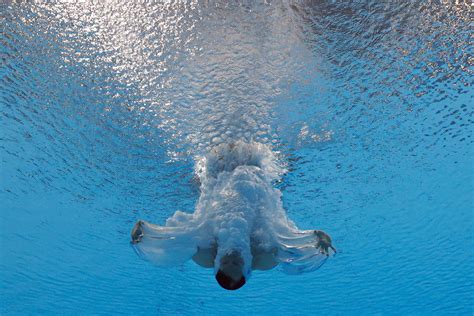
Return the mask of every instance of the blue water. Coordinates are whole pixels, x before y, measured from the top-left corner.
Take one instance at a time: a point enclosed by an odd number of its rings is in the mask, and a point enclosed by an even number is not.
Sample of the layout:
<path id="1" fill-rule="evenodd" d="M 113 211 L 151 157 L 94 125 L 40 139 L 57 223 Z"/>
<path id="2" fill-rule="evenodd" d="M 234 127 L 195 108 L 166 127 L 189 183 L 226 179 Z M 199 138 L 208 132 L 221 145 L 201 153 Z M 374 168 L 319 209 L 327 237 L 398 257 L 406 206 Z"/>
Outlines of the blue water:
<path id="1" fill-rule="evenodd" d="M 472 314 L 474 309 L 473 210 L 473 116 L 471 7 L 464 1 L 395 2 L 313 1 L 226 4 L 204 2 L 147 4 L 143 1 L 102 1 L 88 4 L 56 3 L 5 3 L 1 4 L 0 168 L 0 311 L 1 315 L 38 314 L 277 315 L 336 314 Z M 339 253 L 316 272 L 295 276 L 285 275 L 278 269 L 256 272 L 241 290 L 229 292 L 218 287 L 211 270 L 204 270 L 192 262 L 171 269 L 158 268 L 138 258 L 129 244 L 129 231 L 139 218 L 161 224 L 178 209 L 192 213 L 200 191 L 193 172 L 194 160 L 216 145 L 240 139 L 270 144 L 289 172 L 278 183 L 288 215 L 302 229 L 320 228 L 330 233 Z"/>

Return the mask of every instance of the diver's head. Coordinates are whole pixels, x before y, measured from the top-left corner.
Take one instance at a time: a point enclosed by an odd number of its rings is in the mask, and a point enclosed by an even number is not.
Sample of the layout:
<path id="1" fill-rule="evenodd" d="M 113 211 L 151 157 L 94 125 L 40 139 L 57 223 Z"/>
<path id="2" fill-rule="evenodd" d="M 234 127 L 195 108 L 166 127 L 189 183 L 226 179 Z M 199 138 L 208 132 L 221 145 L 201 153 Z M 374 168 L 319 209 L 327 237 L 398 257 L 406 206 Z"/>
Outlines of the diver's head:
<path id="1" fill-rule="evenodd" d="M 219 264 L 219 268 L 215 276 L 217 281 L 222 288 L 229 290 L 237 290 L 245 284 L 246 280 L 243 271 L 244 261 L 240 253 L 236 252 L 232 252 L 223 256 L 220 260 Z"/>

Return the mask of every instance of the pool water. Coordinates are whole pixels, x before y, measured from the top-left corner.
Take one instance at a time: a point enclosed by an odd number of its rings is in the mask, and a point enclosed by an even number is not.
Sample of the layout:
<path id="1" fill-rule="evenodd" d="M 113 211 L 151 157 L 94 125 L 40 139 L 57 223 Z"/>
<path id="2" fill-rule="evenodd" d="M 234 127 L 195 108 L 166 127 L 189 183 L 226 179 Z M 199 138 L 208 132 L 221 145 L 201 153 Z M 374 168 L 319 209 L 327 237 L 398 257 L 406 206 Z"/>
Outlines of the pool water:
<path id="1" fill-rule="evenodd" d="M 259 4 L 245 1 L 237 3 L 199 1 L 155 3 L 107 0 L 81 3 L 4 1 L 1 5 L 0 164 L 0 311 L 1 315 L 38 314 L 285 315 L 323 314 L 472 314 L 474 309 L 473 172 L 472 5 L 462 1 L 395 2 L 363 1 L 270 1 Z M 289 217 L 302 229 L 323 229 L 330 234 L 339 253 L 314 273 L 287 275 L 277 268 L 270 271 L 255 271 L 246 285 L 238 291 L 225 291 L 216 283 L 212 272 L 190 262 L 174 268 L 158 268 L 138 258 L 129 243 L 131 227 L 139 218 L 162 225 L 177 210 L 192 213 L 200 194 L 194 171 L 194 162 L 215 146 L 238 140 L 261 142 L 270 146 L 287 172 L 276 183 Z"/>

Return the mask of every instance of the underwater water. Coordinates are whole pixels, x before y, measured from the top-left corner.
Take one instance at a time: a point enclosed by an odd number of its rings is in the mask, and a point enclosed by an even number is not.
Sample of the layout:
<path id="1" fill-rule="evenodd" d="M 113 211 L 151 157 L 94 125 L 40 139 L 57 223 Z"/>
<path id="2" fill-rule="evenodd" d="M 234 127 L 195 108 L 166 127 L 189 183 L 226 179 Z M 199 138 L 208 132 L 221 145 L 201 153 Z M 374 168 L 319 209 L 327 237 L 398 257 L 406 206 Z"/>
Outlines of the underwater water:
<path id="1" fill-rule="evenodd" d="M 474 309 L 473 172 L 472 5 L 462 1 L 393 2 L 365 1 L 270 1 L 258 4 L 251 2 L 172 1 L 163 3 L 109 0 L 74 3 L 69 1 L 1 2 L 0 160 L 0 314 L 68 314 L 249 315 L 356 314 L 472 314 Z M 201 193 L 194 171 L 195 163 L 215 146 L 240 140 L 266 144 L 286 171 L 273 185 L 282 193 L 282 202 L 288 216 L 300 229 L 322 229 L 330 234 L 339 253 L 316 271 L 299 275 L 285 275 L 279 267 L 269 271 L 254 271 L 246 285 L 237 291 L 228 292 L 217 285 L 212 270 L 203 269 L 191 261 L 172 268 L 159 268 L 137 257 L 130 244 L 130 231 L 138 218 L 162 225 L 177 210 L 192 214 Z"/>

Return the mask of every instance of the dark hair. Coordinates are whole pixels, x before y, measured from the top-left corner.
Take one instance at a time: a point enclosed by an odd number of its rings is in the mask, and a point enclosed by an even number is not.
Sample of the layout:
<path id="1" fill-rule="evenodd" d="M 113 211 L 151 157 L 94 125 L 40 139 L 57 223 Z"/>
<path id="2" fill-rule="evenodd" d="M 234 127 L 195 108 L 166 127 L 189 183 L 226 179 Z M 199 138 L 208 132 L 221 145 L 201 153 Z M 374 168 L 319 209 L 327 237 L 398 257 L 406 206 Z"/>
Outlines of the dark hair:
<path id="1" fill-rule="evenodd" d="M 246 283 L 244 275 L 238 280 L 237 281 L 233 279 L 226 274 L 221 270 L 218 270 L 218 271 L 215 277 L 220 286 L 227 290 L 236 290 L 243 286 Z"/>

